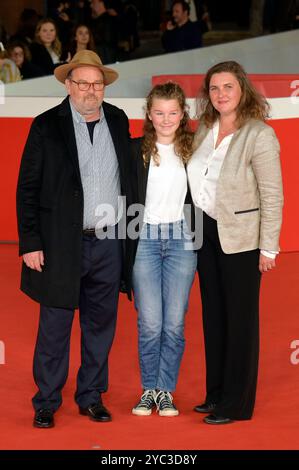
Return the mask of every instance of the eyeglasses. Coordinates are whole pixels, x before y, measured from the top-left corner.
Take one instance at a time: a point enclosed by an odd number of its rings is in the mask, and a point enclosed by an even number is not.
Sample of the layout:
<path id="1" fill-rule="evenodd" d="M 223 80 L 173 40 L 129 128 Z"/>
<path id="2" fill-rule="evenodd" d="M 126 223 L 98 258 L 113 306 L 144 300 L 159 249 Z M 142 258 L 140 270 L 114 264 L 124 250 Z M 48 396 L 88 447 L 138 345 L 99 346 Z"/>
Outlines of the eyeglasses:
<path id="1" fill-rule="evenodd" d="M 99 91 L 103 90 L 105 85 L 104 82 L 88 82 L 82 81 L 76 82 L 78 81 L 70 80 L 77 85 L 80 91 L 88 91 L 90 88 L 92 84 L 95 91 Z"/>

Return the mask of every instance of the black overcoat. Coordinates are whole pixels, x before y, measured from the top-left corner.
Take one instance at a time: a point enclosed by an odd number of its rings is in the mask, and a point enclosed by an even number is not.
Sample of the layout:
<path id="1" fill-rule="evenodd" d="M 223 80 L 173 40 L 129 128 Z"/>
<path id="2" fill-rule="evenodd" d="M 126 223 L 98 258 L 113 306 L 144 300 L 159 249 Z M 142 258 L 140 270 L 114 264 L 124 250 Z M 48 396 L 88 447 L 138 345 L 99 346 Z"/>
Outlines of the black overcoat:
<path id="1" fill-rule="evenodd" d="M 44 250 L 45 264 L 41 273 L 29 268 L 23 263 L 21 281 L 21 290 L 32 298 L 45 306 L 67 308 L 77 308 L 79 300 L 81 269 L 81 252 L 83 221 L 83 194 L 75 136 L 68 96 L 61 104 L 36 117 L 32 124 L 22 157 L 17 189 L 17 209 L 20 255 L 33 251 Z M 122 196 L 128 192 L 127 166 L 128 158 L 129 126 L 127 117 L 123 111 L 113 105 L 103 102 L 104 112 L 114 145 L 119 165 Z"/>

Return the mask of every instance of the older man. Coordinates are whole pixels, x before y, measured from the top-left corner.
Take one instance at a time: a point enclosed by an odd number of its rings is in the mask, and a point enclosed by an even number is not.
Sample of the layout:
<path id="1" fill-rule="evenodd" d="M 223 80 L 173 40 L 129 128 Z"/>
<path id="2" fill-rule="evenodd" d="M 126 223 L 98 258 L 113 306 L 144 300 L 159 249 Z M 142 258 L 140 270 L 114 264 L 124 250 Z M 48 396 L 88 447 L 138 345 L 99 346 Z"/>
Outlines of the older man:
<path id="1" fill-rule="evenodd" d="M 40 321 L 34 357 L 34 378 L 39 390 L 32 400 L 35 411 L 34 426 L 41 428 L 54 427 L 54 413 L 62 403 L 62 390 L 68 375 L 70 339 L 74 310 L 79 305 L 81 333 L 81 366 L 78 373 L 75 398 L 80 414 L 86 415 L 93 420 L 103 422 L 112 420 L 110 413 L 103 405 L 101 395 L 108 388 L 108 356 L 115 332 L 118 298 L 122 267 L 122 245 L 117 233 L 119 196 L 126 194 L 126 173 L 128 154 L 128 119 L 123 111 L 103 101 L 105 87 L 117 79 L 117 72 L 103 65 L 98 55 L 91 51 L 79 51 L 69 63 L 55 68 L 55 77 L 66 86 L 68 96 L 61 104 L 36 117 L 33 122 L 23 154 L 20 170 L 17 193 L 17 206 L 20 247 L 20 254 L 23 258 L 21 290 L 40 303 Z M 109 209 L 105 219 L 98 216 L 100 206 Z M 115 238 L 101 235 L 114 226 Z M 95 228 L 102 229 L 98 238 Z"/>

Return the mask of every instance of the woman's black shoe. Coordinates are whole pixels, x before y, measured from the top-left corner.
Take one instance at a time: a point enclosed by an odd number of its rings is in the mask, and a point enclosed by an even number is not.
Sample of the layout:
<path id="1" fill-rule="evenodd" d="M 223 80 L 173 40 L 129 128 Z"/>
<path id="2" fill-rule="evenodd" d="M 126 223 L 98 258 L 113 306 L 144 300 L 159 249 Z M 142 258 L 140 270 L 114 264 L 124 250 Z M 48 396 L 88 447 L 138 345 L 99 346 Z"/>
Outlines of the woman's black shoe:
<path id="1" fill-rule="evenodd" d="M 229 418 L 219 416 L 212 414 L 211 414 L 204 418 L 204 422 L 208 424 L 216 424 L 214 425 L 228 424 L 233 422 L 233 420 Z"/>
<path id="2" fill-rule="evenodd" d="M 216 408 L 216 404 L 214 403 L 205 403 L 198 405 L 194 407 L 194 411 L 200 413 L 212 413 L 215 408 Z"/>

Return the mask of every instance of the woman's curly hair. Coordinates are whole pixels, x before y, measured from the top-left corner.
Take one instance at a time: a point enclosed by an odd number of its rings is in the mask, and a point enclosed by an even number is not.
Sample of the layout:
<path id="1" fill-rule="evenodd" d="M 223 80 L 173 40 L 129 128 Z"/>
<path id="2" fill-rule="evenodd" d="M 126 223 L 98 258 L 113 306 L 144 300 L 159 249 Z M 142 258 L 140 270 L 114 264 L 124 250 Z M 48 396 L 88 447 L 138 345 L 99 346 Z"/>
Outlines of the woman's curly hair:
<path id="1" fill-rule="evenodd" d="M 159 84 L 154 86 L 146 98 L 146 108 L 145 106 L 146 115 L 143 128 L 144 136 L 142 142 L 142 152 L 145 166 L 149 164 L 151 157 L 156 165 L 159 166 L 160 162 L 157 146 L 156 147 L 157 138 L 156 131 L 151 120 L 148 118 L 153 104 L 153 99 L 177 100 L 182 111 L 183 115 L 179 127 L 176 131 L 174 141 L 174 150 L 177 156 L 181 159 L 184 164 L 188 162 L 192 154 L 193 138 L 194 134 L 191 130 L 189 124 L 189 115 L 187 110 L 186 99 L 184 92 L 180 86 L 176 83 L 170 81 L 163 84 Z"/>
<path id="2" fill-rule="evenodd" d="M 238 81 L 242 92 L 240 101 L 236 111 L 236 123 L 239 129 L 241 127 L 251 118 L 264 121 L 269 117 L 269 105 L 264 96 L 257 91 L 251 83 L 245 71 L 241 65 L 234 61 L 226 61 L 215 65 L 208 70 L 204 79 L 202 87 L 199 94 L 197 112 L 199 119 L 203 121 L 207 127 L 212 127 L 213 123 L 219 118 L 219 113 L 214 107 L 211 102 L 209 94 L 210 82 L 213 75 L 219 73 L 228 72 L 234 75 Z"/>

